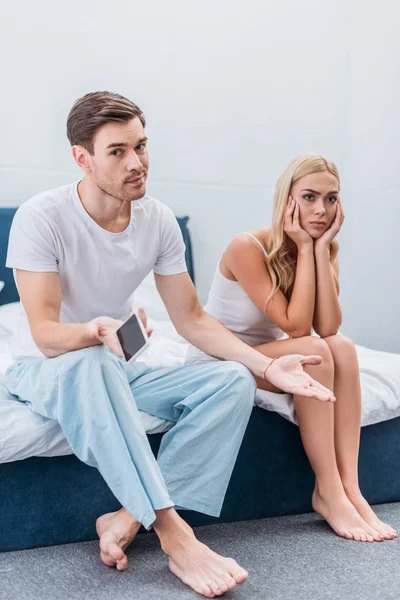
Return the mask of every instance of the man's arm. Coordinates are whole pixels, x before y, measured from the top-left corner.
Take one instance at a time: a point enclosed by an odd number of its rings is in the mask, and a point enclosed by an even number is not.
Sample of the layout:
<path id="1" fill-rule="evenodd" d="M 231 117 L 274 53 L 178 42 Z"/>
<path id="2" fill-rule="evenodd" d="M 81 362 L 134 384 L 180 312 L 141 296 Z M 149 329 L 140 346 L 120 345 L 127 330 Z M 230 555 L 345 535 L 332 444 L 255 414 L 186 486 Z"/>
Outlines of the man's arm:
<path id="1" fill-rule="evenodd" d="M 173 323 L 179 334 L 192 344 L 207 354 L 227 360 L 240 362 L 250 369 L 255 375 L 262 377 L 266 368 L 272 360 L 245 344 L 223 325 L 203 310 L 201 306 L 191 279 L 187 273 L 165 276 L 155 274 L 155 280 L 157 288 Z"/>
<path id="2" fill-rule="evenodd" d="M 296 393 L 326 401 L 334 401 L 335 398 L 331 391 L 312 379 L 302 368 L 302 364 L 318 364 L 322 361 L 320 357 L 304 357 L 300 355 L 292 355 L 276 359 L 272 364 L 272 359 L 262 354 L 243 342 L 223 325 L 204 311 L 200 304 L 193 284 L 188 274 L 184 273 L 173 275 L 160 275 L 155 273 L 155 280 L 157 288 L 178 333 L 188 341 L 206 353 L 220 358 L 239 362 L 246 366 L 254 375 L 264 378 L 265 369 L 271 365 L 267 372 L 267 379 L 278 388 L 290 393 Z"/>
<path id="3" fill-rule="evenodd" d="M 60 324 L 61 292 L 61 287 L 58 273 L 52 272 L 33 272 L 22 270 L 16 270 L 17 280 L 20 297 L 28 318 L 31 331 L 35 344 L 46 357 L 52 358 L 68 352 L 104 343 L 120 356 L 120 350 L 116 340 L 115 331 L 120 326 L 121 322 L 105 317 L 100 317 L 88 323 L 76 324 Z"/>

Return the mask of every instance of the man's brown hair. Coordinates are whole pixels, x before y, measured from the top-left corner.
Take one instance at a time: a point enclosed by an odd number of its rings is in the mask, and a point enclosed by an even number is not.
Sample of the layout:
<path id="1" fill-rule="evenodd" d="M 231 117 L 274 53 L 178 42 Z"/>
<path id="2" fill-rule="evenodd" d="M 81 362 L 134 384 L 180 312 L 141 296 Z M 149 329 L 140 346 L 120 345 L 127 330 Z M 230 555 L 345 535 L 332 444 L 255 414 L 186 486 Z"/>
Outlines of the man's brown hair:
<path id="1" fill-rule="evenodd" d="M 97 92 L 89 93 L 77 100 L 75 102 L 68 116 L 67 123 L 67 136 L 72 146 L 79 145 L 83 147 L 93 155 L 94 151 L 94 137 L 98 128 L 107 123 L 112 122 L 122 123 L 130 120 L 135 117 L 138 117 L 144 128 L 146 124 L 143 113 L 137 105 L 121 95 L 112 93 L 107 91 L 99 91 Z"/>

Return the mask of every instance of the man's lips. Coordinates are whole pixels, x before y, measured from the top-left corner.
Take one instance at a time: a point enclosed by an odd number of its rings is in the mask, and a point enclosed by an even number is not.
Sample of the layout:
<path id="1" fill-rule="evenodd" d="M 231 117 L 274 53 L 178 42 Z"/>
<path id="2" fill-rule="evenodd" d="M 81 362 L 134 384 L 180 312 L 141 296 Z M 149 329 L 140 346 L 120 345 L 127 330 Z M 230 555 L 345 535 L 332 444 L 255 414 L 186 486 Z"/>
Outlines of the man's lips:
<path id="1" fill-rule="evenodd" d="M 136 177 L 125 181 L 125 183 L 136 184 L 140 182 L 141 182 L 142 179 L 144 179 L 144 173 Z"/>

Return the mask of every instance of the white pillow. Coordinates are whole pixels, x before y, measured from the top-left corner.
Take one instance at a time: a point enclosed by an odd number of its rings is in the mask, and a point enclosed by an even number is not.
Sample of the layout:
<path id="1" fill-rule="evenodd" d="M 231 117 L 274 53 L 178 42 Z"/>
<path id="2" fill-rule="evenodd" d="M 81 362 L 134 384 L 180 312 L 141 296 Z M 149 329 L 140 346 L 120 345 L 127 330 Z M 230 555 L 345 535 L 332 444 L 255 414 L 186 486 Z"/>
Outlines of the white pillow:
<path id="1" fill-rule="evenodd" d="M 19 321 L 21 307 L 19 302 L 14 302 L 12 303 L 8 303 L 0 306 L 0 334 L 12 334 L 17 328 Z"/>

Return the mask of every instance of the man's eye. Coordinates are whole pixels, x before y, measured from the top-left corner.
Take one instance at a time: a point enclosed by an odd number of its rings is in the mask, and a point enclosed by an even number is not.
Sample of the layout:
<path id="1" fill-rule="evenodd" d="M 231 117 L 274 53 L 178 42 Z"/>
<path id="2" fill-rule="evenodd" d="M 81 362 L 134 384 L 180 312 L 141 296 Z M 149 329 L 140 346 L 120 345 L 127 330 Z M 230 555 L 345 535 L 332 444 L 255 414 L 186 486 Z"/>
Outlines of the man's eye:
<path id="1" fill-rule="evenodd" d="M 111 155 L 116 156 L 121 156 L 119 155 L 123 152 L 119 149 L 115 149 L 117 150 L 113 150 L 111 153 Z"/>
<path id="2" fill-rule="evenodd" d="M 136 148 L 137 151 L 141 151 L 145 149 L 146 145 L 145 147 L 145 144 L 139 144 Z"/>

